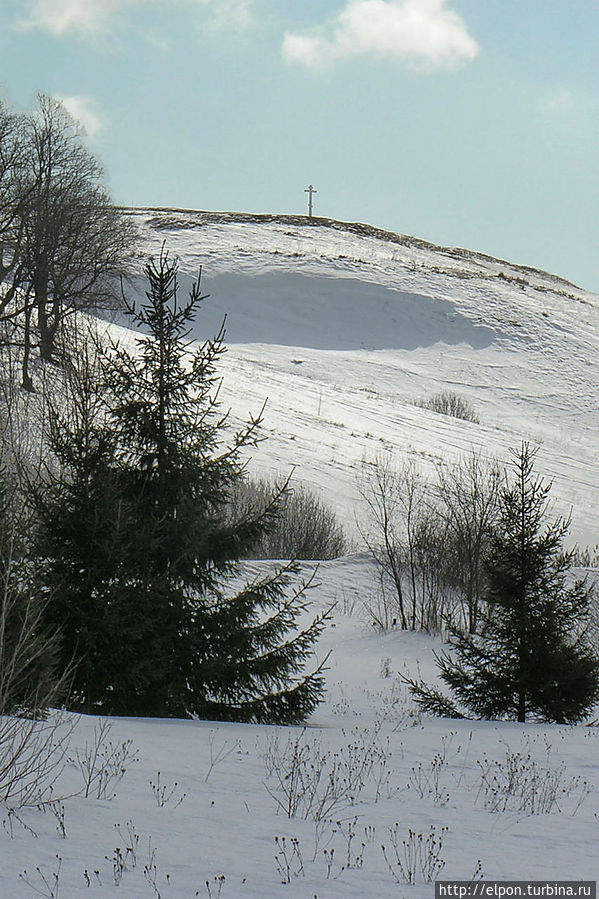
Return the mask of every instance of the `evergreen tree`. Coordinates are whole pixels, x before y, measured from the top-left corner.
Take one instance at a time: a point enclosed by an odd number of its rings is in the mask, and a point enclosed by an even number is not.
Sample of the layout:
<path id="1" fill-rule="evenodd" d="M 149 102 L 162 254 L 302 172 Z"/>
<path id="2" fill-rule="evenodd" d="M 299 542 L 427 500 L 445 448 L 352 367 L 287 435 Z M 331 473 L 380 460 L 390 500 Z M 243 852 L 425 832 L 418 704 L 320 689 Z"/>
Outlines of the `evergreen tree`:
<path id="1" fill-rule="evenodd" d="M 303 719 L 318 703 L 323 687 L 321 668 L 305 675 L 303 667 L 324 624 L 326 613 L 297 628 L 298 617 L 307 609 L 303 585 L 287 595 L 297 568 L 290 564 L 228 596 L 227 587 L 245 551 L 274 521 L 285 487 L 261 510 L 243 521 L 228 523 L 224 510 L 232 489 L 244 475 L 243 449 L 256 444 L 261 417 L 253 418 L 224 446 L 221 438 L 227 418 L 219 409 L 216 365 L 224 350 L 222 332 L 192 352 L 185 339 L 202 298 L 197 284 L 193 286 L 188 301 L 180 306 L 177 296 L 177 267 L 164 252 L 147 266 L 148 289 L 145 303 L 128 311 L 141 331 L 135 352 L 116 345 L 103 357 L 102 391 L 106 406 L 104 421 L 65 423 L 57 417 L 52 430 L 52 444 L 63 465 L 58 489 L 45 490 L 38 503 L 40 522 L 39 554 L 47 559 L 47 579 L 59 588 L 60 599 L 53 603 L 54 617 L 65 620 L 63 650 L 78 659 L 75 677 L 78 703 L 83 708 L 121 714 L 196 716 L 239 720 L 293 722 Z"/>
<path id="2" fill-rule="evenodd" d="M 68 413 L 64 415 L 50 408 L 49 443 L 56 463 L 46 473 L 46 477 L 32 485 L 31 492 L 37 518 L 33 541 L 40 587 L 49 594 L 44 616 L 47 627 L 60 634 L 60 666 L 74 667 L 69 700 L 72 708 L 90 713 L 101 708 L 113 686 L 115 673 L 114 656 L 119 654 L 121 639 L 117 615 L 126 585 L 121 583 L 120 572 L 126 548 L 128 519 L 126 507 L 119 493 L 115 438 L 95 417 L 99 406 L 92 398 L 94 390 L 86 377 L 83 389 L 75 395 L 68 390 Z M 146 620 L 141 617 L 138 630 L 143 634 Z"/>
<path id="3" fill-rule="evenodd" d="M 513 460 L 514 480 L 503 489 L 500 500 L 500 518 L 493 537 L 487 572 L 488 623 L 482 637 L 453 629 L 449 641 L 454 652 L 437 656 L 441 677 L 451 689 L 458 703 L 484 718 L 508 717 L 523 722 L 530 716 L 554 722 L 575 722 L 584 718 L 599 698 L 599 662 L 585 642 L 584 625 L 587 618 L 590 590 L 583 580 L 568 586 L 568 574 L 572 564 L 572 554 L 563 552 L 562 544 L 570 522 L 561 518 L 547 524 L 549 486 L 533 474 L 535 452 L 524 442 Z M 438 692 L 418 683 L 410 682 L 413 695 L 424 709 L 439 710 L 445 700 Z M 448 701 L 443 714 L 460 716 L 459 710 Z"/>

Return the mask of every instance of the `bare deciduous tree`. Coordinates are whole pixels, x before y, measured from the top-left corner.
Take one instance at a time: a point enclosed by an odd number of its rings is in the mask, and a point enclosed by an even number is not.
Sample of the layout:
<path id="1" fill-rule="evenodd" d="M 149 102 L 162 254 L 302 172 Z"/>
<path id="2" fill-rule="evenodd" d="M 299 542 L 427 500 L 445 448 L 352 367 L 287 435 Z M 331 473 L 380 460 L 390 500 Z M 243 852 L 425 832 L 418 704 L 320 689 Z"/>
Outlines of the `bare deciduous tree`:
<path id="1" fill-rule="evenodd" d="M 500 469 L 474 452 L 455 465 L 438 464 L 436 483 L 427 482 L 411 460 L 396 469 L 389 457 L 380 457 L 364 465 L 358 486 L 369 512 L 369 523 L 362 533 L 369 550 L 381 569 L 381 583 L 386 614 L 382 615 L 380 602 L 369 609 L 373 621 L 383 627 L 396 616 L 402 628 L 438 630 L 455 617 L 457 596 L 462 604 L 461 617 L 472 633 L 476 630 L 484 588 L 483 568 L 491 529 L 496 516 L 501 477 Z"/>
<path id="2" fill-rule="evenodd" d="M 22 259 L 19 252 L 22 242 L 22 235 L 24 224 L 24 212 L 29 195 L 24 184 L 24 173 L 26 169 L 26 156 L 23 129 L 23 117 L 12 112 L 0 100 L 0 317 L 4 326 L 3 340 L 9 331 L 9 325 L 14 323 L 14 316 L 11 307 L 22 279 Z"/>
<path id="3" fill-rule="evenodd" d="M 369 521 L 366 530 L 361 528 L 362 536 L 370 553 L 381 569 L 381 589 L 385 591 L 385 580 L 389 580 L 394 587 L 393 597 L 397 613 L 402 629 L 408 629 L 408 618 L 402 582 L 402 571 L 403 563 L 401 554 L 399 529 L 401 525 L 402 499 L 398 477 L 388 457 L 378 456 L 374 461 L 365 462 L 358 478 L 358 489 L 366 504 Z M 385 620 L 390 616 L 386 613 Z"/>
<path id="4" fill-rule="evenodd" d="M 54 352 L 56 334 L 66 311 L 84 307 L 97 307 L 115 303 L 119 276 L 132 246 L 133 234 L 129 224 L 112 204 L 102 184 L 103 173 L 99 161 L 86 149 L 77 126 L 59 101 L 42 95 L 39 99 L 39 112 L 28 119 L 27 131 L 32 185 L 28 204 L 24 247 L 27 276 L 37 317 L 41 358 L 49 360 Z"/>
<path id="5" fill-rule="evenodd" d="M 59 101 L 40 94 L 36 113 L 26 116 L 0 109 L 0 198 L 3 208 L 0 212 L 0 314 L 5 325 L 10 324 L 12 340 L 16 331 L 23 350 L 22 381 L 24 387 L 31 390 L 33 385 L 29 369 L 32 350 L 37 347 L 41 359 L 48 361 L 55 356 L 58 336 L 66 315 L 76 309 L 115 307 L 120 295 L 119 276 L 123 274 L 134 245 L 135 232 L 128 219 L 113 205 L 102 183 L 103 173 L 99 163 L 86 147 L 80 130 Z"/>
<path id="6" fill-rule="evenodd" d="M 476 633 L 481 602 L 484 590 L 484 570 L 491 532 L 498 513 L 500 490 L 503 476 L 500 468 L 496 463 L 485 460 L 479 453 L 473 451 L 455 465 L 438 464 L 437 469 L 437 483 L 436 487 L 441 513 L 444 517 L 455 550 L 454 583 L 463 598 L 465 615 L 469 632 Z"/>
<path id="7" fill-rule="evenodd" d="M 451 535 L 436 505 L 430 503 L 430 495 L 426 501 L 424 510 L 419 518 L 414 538 L 415 567 L 417 575 L 417 591 L 419 599 L 419 628 L 431 632 L 442 632 L 454 616 L 455 611 L 456 589 L 448 572 L 453 569 L 453 561 L 455 553 Z"/>

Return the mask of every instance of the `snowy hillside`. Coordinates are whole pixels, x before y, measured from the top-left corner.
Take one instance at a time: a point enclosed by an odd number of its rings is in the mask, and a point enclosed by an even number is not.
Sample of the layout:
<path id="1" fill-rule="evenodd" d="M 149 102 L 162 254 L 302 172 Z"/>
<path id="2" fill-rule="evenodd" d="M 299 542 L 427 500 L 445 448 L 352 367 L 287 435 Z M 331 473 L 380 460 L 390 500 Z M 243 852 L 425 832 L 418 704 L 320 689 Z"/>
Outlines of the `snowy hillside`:
<path id="1" fill-rule="evenodd" d="M 538 468 L 554 481 L 553 495 L 561 512 L 573 511 L 572 538 L 585 545 L 599 542 L 599 472 L 595 463 L 599 416 L 599 298 L 555 276 L 464 250 L 445 249 L 366 226 L 297 217 L 205 213 L 169 210 L 132 210 L 143 236 L 143 253 L 157 253 L 162 243 L 180 257 L 183 290 L 202 267 L 202 286 L 210 296 L 198 321 L 197 337 L 213 335 L 226 313 L 229 352 L 223 367 L 223 400 L 240 417 L 257 410 L 268 396 L 264 442 L 255 460 L 254 470 L 285 472 L 296 465 L 296 476 L 317 487 L 352 526 L 356 502 L 355 474 L 361 460 L 383 450 L 428 462 L 441 456 L 450 459 L 474 447 L 503 458 L 523 437 L 541 445 Z M 472 403 L 482 423 L 474 425 L 414 407 L 413 402 L 445 389 L 454 390 Z"/>
<path id="2" fill-rule="evenodd" d="M 40 768 L 27 756 L 16 780 L 0 754 L 0 787 L 11 792 L 0 812 L 0 897 L 176 899 L 433 899 L 435 880 L 596 880 L 599 875 L 598 721 L 574 727 L 421 717 L 398 675 L 435 679 L 434 653 L 441 640 L 428 634 L 374 629 L 362 607 L 378 597 L 377 570 L 365 554 L 358 553 L 320 565 L 311 597 L 314 611 L 335 606 L 316 653 L 320 661 L 327 656 L 326 697 L 302 729 L 212 722 L 66 716 L 43 725 L 40 739 L 58 743 L 58 766 Z M 355 476 L 363 459 L 384 451 L 429 465 L 475 449 L 503 459 L 524 437 L 540 444 L 538 468 L 553 480 L 558 511 L 573 509 L 572 536 L 584 545 L 599 542 L 599 473 L 595 464 L 599 423 L 599 298 L 553 276 L 464 251 L 442 249 L 363 226 L 296 218 L 136 210 L 145 256 L 165 245 L 180 258 L 183 290 L 202 266 L 202 285 L 208 294 L 195 337 L 213 336 L 226 313 L 228 353 L 222 363 L 222 401 L 239 419 L 259 410 L 266 396 L 265 441 L 252 458 L 252 473 L 289 472 L 318 489 L 352 529 L 361 509 Z M 457 392 L 473 404 L 481 424 L 443 417 L 413 404 L 446 388 Z M 26 787 L 43 791 L 44 805 L 21 802 Z M 253 574 L 272 563 L 246 563 Z"/>

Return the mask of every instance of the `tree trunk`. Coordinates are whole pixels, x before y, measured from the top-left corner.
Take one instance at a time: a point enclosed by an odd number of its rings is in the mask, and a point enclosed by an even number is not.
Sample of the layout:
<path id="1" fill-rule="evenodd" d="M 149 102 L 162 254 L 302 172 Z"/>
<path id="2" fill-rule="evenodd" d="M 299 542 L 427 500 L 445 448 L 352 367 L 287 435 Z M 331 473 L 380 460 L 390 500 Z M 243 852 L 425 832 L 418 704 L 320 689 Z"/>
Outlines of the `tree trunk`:
<path id="1" fill-rule="evenodd" d="M 37 310 L 38 321 L 40 358 L 45 361 L 50 361 L 52 357 L 53 345 L 53 336 L 50 325 L 47 307 L 48 299 L 48 277 L 45 266 L 40 266 L 40 270 L 36 274 L 34 280 L 34 291 L 35 303 Z"/>
<path id="2" fill-rule="evenodd" d="M 40 341 L 39 346 L 40 358 L 44 361 L 49 361 L 52 359 L 53 345 L 52 333 L 48 323 L 48 319 L 45 308 L 45 302 L 38 302 L 38 315 L 39 333 Z"/>
<path id="3" fill-rule="evenodd" d="M 22 388 L 30 392 L 34 392 L 34 387 L 32 379 L 29 373 L 29 366 L 31 347 L 31 319 L 32 305 L 27 297 L 25 301 L 24 338 L 24 343 L 22 365 Z"/>

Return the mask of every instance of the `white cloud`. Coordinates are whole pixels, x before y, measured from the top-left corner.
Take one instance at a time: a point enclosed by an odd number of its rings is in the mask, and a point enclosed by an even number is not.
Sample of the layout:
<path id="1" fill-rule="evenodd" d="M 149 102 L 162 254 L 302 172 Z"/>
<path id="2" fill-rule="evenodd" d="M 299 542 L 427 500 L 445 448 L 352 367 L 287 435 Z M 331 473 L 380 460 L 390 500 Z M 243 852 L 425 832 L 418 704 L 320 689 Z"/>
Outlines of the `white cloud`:
<path id="1" fill-rule="evenodd" d="M 18 23 L 24 28 L 39 28 L 57 36 L 73 32 L 82 35 L 88 35 L 112 30 L 119 13 L 131 8 L 159 4 L 159 0 L 29 0 L 27 15 Z M 169 6 L 174 7 L 201 8 L 206 10 L 213 25 L 225 28 L 244 29 L 254 22 L 252 7 L 254 0 L 171 0 Z"/>
<path id="2" fill-rule="evenodd" d="M 556 89 L 542 100 L 540 104 L 540 109 L 543 114 L 550 116 L 561 115 L 577 109 L 581 103 L 581 98 L 565 87 L 561 87 Z"/>
<path id="3" fill-rule="evenodd" d="M 94 103 L 90 98 L 78 96 L 64 97 L 58 96 L 57 98 L 75 121 L 83 128 L 85 133 L 89 136 L 93 136 L 101 129 L 102 125 L 100 119 L 93 110 Z"/>
<path id="4" fill-rule="evenodd" d="M 245 30 L 254 24 L 253 0 L 200 0 L 201 4 L 207 7 L 212 18 L 212 23 L 218 28 L 240 30 Z"/>
<path id="5" fill-rule="evenodd" d="M 321 28 L 310 35 L 286 33 L 283 43 L 283 55 L 289 61 L 316 68 L 338 59 L 369 55 L 374 57 L 393 59 L 418 68 L 432 69 L 441 68 L 450 69 L 474 59 L 479 49 L 461 17 L 447 6 L 447 0 L 346 0 L 346 5 L 329 29 Z"/>
<path id="6" fill-rule="evenodd" d="M 83 34 L 89 34 L 107 29 L 113 16 L 123 8 L 134 5 L 145 0 L 32 0 L 29 5 L 29 11 L 27 15 L 21 22 L 24 27 L 39 28 L 58 36 L 74 31 Z"/>

